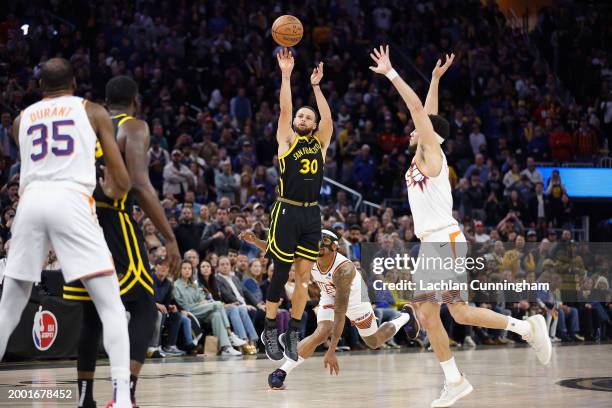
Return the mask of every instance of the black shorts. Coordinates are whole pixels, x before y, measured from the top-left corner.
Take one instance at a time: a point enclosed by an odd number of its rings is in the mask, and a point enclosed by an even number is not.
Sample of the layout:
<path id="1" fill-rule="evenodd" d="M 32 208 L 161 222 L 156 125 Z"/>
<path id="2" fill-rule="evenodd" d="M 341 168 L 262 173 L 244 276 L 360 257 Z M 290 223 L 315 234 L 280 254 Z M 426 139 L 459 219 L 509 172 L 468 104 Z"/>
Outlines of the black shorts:
<path id="1" fill-rule="evenodd" d="M 104 208 L 97 208 L 97 214 L 100 226 L 102 227 L 106 242 L 112 255 L 120 286 L 120 293 L 124 302 L 150 297 L 154 294 L 153 281 L 150 271 L 150 265 L 143 235 L 139 227 L 129 214 L 123 211 Z M 63 298 L 68 300 L 85 301 L 91 301 L 90 297 L 80 281 L 65 283 L 63 290 Z"/>
<path id="2" fill-rule="evenodd" d="M 301 207 L 281 202 L 276 202 L 272 208 L 270 225 L 268 233 L 267 246 L 267 256 L 277 262 L 293 263 L 296 257 L 301 257 L 309 260 L 316 261 L 318 257 L 321 235 L 321 226 L 320 209 L 317 205 L 310 207 Z"/>

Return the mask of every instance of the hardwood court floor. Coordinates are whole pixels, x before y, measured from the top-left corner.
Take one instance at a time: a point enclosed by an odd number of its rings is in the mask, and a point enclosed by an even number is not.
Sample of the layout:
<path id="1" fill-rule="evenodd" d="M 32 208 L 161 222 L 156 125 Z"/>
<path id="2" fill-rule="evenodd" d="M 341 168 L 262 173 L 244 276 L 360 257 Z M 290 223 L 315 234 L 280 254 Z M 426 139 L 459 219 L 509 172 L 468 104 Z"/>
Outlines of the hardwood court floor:
<path id="1" fill-rule="evenodd" d="M 267 375 L 279 365 L 266 359 L 244 358 L 216 359 L 168 359 L 164 362 L 149 360 L 145 366 L 138 383 L 137 399 L 140 407 L 262 407 L 266 408 L 337 407 L 349 408 L 364 407 L 428 407 L 431 400 L 437 398 L 443 383 L 442 372 L 432 353 L 381 351 L 360 353 L 338 353 L 342 372 L 339 377 L 332 377 L 324 371 L 321 354 L 311 358 L 289 375 L 284 391 L 272 391 L 267 388 Z M 504 347 L 457 351 L 455 357 L 461 370 L 465 372 L 474 387 L 474 392 L 459 402 L 456 407 L 539 407 L 612 407 L 612 344 L 555 347 L 550 367 L 539 366 L 532 350 L 524 347 Z M 1 386 L 37 383 L 53 384 L 74 379 L 74 361 L 63 364 L 0 365 L 0 382 Z M 111 393 L 108 365 L 98 368 L 94 391 L 99 406 L 103 407 Z M 600 390 L 569 388 L 556 384 L 562 379 L 610 377 L 595 383 Z M 41 407 L 72 406 L 77 404 L 44 403 L 10 404 L 2 396 L 0 406 L 37 406 Z M 583 380 L 580 384 L 592 389 L 593 380 Z"/>

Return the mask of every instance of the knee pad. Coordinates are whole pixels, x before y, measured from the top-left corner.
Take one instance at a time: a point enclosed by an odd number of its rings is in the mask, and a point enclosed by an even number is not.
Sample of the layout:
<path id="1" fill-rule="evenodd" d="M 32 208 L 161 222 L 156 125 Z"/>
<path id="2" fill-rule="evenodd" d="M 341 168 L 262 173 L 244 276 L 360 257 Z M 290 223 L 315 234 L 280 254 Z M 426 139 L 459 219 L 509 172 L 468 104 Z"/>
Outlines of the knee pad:
<path id="1" fill-rule="evenodd" d="M 282 292 L 287 281 L 289 276 L 289 272 L 291 268 L 292 263 L 280 262 L 276 262 L 274 265 L 274 273 L 273 275 L 267 291 L 267 300 L 271 302 L 275 303 L 279 302 Z"/>

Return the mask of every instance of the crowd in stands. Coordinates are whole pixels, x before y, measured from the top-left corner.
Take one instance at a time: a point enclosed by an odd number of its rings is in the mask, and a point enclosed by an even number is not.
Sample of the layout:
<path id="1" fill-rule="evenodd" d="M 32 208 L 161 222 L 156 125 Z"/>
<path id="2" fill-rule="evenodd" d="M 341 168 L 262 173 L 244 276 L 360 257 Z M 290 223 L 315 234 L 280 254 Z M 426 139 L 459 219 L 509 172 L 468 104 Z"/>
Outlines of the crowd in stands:
<path id="1" fill-rule="evenodd" d="M 546 247 L 570 240 L 576 218 L 572 202 L 558 173 L 545 180 L 535 166 L 539 162 L 561 164 L 570 161 L 597 163 L 607 146 L 612 118 L 609 51 L 604 50 L 610 30 L 598 32 L 591 23 L 606 20 L 595 6 L 588 7 L 580 24 L 552 10 L 545 10 L 532 37 L 509 25 L 493 2 L 484 7 L 480 1 L 369 1 L 358 8 L 351 2 L 290 1 L 284 7 L 273 1 L 240 2 L 240 6 L 221 1 L 199 0 L 172 2 L 106 0 L 102 2 L 46 2 L 47 13 L 32 3 L 11 1 L 0 25 L 0 236 L 3 246 L 10 238 L 10 228 L 18 201 L 19 155 L 11 136 L 12 121 L 21 110 L 41 97 L 36 78 L 42 63 L 55 55 L 69 59 L 75 68 L 78 95 L 102 103 L 105 83 L 115 75 L 130 75 L 140 84 L 140 117 L 150 123 L 149 173 L 185 258 L 178 276 L 169 276 L 164 263 L 164 240 L 139 208 L 132 214 L 143 230 L 156 280 L 156 300 L 166 331 L 163 349 L 169 353 L 191 352 L 201 340 L 196 325 L 215 334 L 220 352 L 231 355 L 235 346 L 254 353 L 263 323 L 266 287 L 274 268 L 256 247 L 237 238 L 247 228 L 265 240 L 279 175 L 275 140 L 280 78 L 269 28 L 277 15 L 298 15 L 305 27 L 304 39 L 293 49 L 296 63 L 292 78 L 293 106 L 316 105 L 308 79 L 316 61 L 325 62 L 322 88 L 334 115 L 334 136 L 325 163 L 326 176 L 359 191 L 368 200 L 378 203 L 394 198 L 403 202 L 367 215 L 344 191 L 325 186 L 321 196 L 323 224 L 342 233 L 342 246 L 359 267 L 363 243 L 395 246 L 416 241 L 407 203 L 404 176 L 411 157 L 407 150 L 413 125 L 408 110 L 384 78 L 377 78 L 368 70 L 370 49 L 378 44 L 391 43 L 391 58 L 398 71 L 424 99 L 431 70 L 441 54 L 454 52 L 457 58 L 440 85 L 440 112 L 451 124 L 451 135 L 443 146 L 450 168 L 455 215 L 469 241 L 486 245 L 492 260 L 490 278 L 557 280 L 562 264 Z M 593 255 L 566 269 L 584 271 L 577 283 L 585 298 L 567 305 L 557 288 L 534 299 L 506 302 L 499 298 L 477 304 L 517 316 L 544 311 L 559 323 L 553 335 L 565 340 L 611 336 L 608 259 Z M 372 297 L 380 321 L 391 319 L 409 295 L 377 292 Z M 467 327 L 459 337 L 490 344 L 506 341 L 505 334 Z M 526 242 L 541 242 L 542 250 L 529 253 L 517 268 L 504 257 Z M 292 287 L 289 280 L 278 320 L 280 331 L 288 324 Z M 584 63 L 590 70 L 581 72 L 589 81 L 570 81 L 562 69 Z M 313 288 L 302 333 L 312 332 L 317 293 Z M 355 330 L 347 324 L 346 345 L 361 348 Z M 152 341 L 152 348 L 160 345 L 161 330 Z M 387 273 L 385 280 L 399 279 L 400 273 Z M 533 47 L 538 47 L 543 58 L 536 58 Z M 578 24 L 580 38 L 571 35 Z M 29 23 L 27 35 L 21 27 Z"/>

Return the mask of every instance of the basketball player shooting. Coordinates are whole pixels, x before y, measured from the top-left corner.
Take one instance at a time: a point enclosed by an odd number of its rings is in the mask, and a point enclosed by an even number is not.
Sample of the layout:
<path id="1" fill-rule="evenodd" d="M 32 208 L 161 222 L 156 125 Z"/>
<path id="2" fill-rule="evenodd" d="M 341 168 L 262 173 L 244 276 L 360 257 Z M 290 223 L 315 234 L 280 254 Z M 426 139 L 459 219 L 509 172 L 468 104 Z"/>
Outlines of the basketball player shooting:
<path id="1" fill-rule="evenodd" d="M 331 336 L 331 342 L 324 358 L 324 367 L 329 367 L 330 373 L 338 375 L 340 370 L 335 350 L 345 325 L 345 315 L 356 326 L 361 337 L 370 348 L 376 349 L 394 336 L 400 328 L 406 325 L 405 329 L 409 337 L 413 339 L 418 336 L 419 324 L 414 315 L 414 310 L 411 305 L 406 305 L 399 317 L 378 327 L 372 306 L 367 297 L 367 292 L 362 277 L 350 260 L 338 252 L 338 235 L 331 230 L 323 229 L 318 260 L 312 267 L 311 276 L 321 290 L 321 296 L 317 313 L 317 327 L 314 333 L 299 342 L 298 349 L 299 357 L 298 362 L 286 358 L 282 366 L 269 375 L 268 382 L 271 389 L 283 389 L 286 376 L 313 354 L 317 347 L 322 344 Z M 254 244 L 264 251 L 266 247 L 265 241 L 257 239 L 252 232 L 247 231 L 241 234 L 241 239 Z M 284 334 L 280 335 L 280 342 L 284 343 Z"/>
<path id="2" fill-rule="evenodd" d="M 280 92 L 280 113 L 277 132 L 278 154 L 280 177 L 276 202 L 272 208 L 267 245 L 267 254 L 274 262 L 274 273 L 267 292 L 265 328 L 261 336 L 268 358 L 277 361 L 284 357 L 298 362 L 299 327 L 307 298 L 307 288 L 310 272 L 319 252 L 319 241 L 321 236 L 320 209 L 317 202 L 323 179 L 325 155 L 331 139 L 333 128 L 331 111 L 320 88 L 320 82 L 323 76 L 323 62 L 314 68 L 310 80 L 315 95 L 321 121 L 317 122 L 317 113 L 314 108 L 307 106 L 299 107 L 292 122 L 291 74 L 294 66 L 294 57 L 286 47 L 276 55 L 282 74 L 282 80 Z M 295 264 L 296 286 L 292 299 L 291 320 L 285 337 L 284 350 L 281 350 L 276 325 L 276 319 L 281 293 L 287 280 L 292 264 Z"/>
<path id="3" fill-rule="evenodd" d="M 465 238 L 452 214 L 452 198 L 446 158 L 440 146 L 449 133 L 449 123 L 437 113 L 437 90 L 439 79 L 450 65 L 454 57 L 449 57 L 443 66 L 439 60 L 434 71 L 431 86 L 424 107 L 417 95 L 403 80 L 391 65 L 388 46 L 382 46 L 369 54 L 376 65 L 369 67 L 373 72 L 387 76 L 406 104 L 411 114 L 415 127 L 410 139 L 410 148 L 414 155 L 411 165 L 406 174 L 409 202 L 414 221 L 415 234 L 421 241 L 420 255 L 431 252 L 431 248 L 436 247 L 435 256 L 449 256 L 455 259 L 466 255 L 467 251 Z M 422 326 L 426 331 L 435 354 L 439 361 L 445 376 L 445 384 L 439 399 L 432 402 L 430 407 L 450 407 L 461 398 L 472 392 L 473 387 L 458 369 L 450 350 L 448 337 L 440 318 L 440 300 L 448 304 L 448 308 L 455 321 L 460 324 L 514 331 L 522 336 L 536 352 L 537 357 L 542 364 L 548 364 L 551 357 L 551 344 L 544 319 L 541 315 L 535 315 L 524 321 L 502 315 L 487 309 L 472 307 L 465 302 L 447 293 L 440 295 L 434 293 L 424 295 L 423 301 L 416 303 L 418 316 Z"/>
<path id="4" fill-rule="evenodd" d="M 51 247 L 55 250 L 66 282 L 81 280 L 93 302 L 102 322 L 104 345 L 110 360 L 115 400 L 111 407 L 131 408 L 129 384 L 129 345 L 126 314 L 119 295 L 119 285 L 111 255 L 96 216 L 92 194 L 96 185 L 95 150 L 98 139 L 107 156 L 104 178 L 98 181 L 106 196 L 119 199 L 130 190 L 130 180 L 114 136 L 113 125 L 104 107 L 73 95 L 76 83 L 70 63 L 66 59 L 52 58 L 43 65 L 40 78 L 44 99 L 26 108 L 14 121 L 13 136 L 20 149 L 21 171 L 19 206 L 12 229 L 12 244 L 8 257 L 2 297 L 0 303 L 0 361 L 3 356 L 10 336 L 17 325 L 30 297 L 33 283 L 40 281 L 43 263 Z"/>

